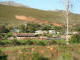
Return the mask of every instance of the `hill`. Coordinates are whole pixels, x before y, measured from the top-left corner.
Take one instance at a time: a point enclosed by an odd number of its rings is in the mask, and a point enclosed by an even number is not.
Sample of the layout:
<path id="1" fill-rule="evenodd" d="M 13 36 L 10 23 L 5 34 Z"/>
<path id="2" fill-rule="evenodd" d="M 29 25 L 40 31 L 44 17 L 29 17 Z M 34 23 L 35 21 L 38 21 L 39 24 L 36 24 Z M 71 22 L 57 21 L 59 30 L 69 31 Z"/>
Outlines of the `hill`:
<path id="1" fill-rule="evenodd" d="M 61 24 L 66 24 L 65 13 L 65 11 L 48 11 L 40 10 L 32 8 L 27 8 L 29 7 L 24 8 L 26 7 L 21 7 L 9 6 L 0 4 L 0 24 L 20 24 L 24 23 L 28 21 L 32 22 L 32 21 L 36 22 L 37 21 L 39 23 L 44 22 L 48 23 L 46 22 L 50 22 L 53 23 L 51 22 Z M 79 24 L 80 26 L 79 22 L 80 24 L 80 15 L 79 14 L 75 14 L 71 13 L 69 14 L 70 18 L 69 16 L 70 20 L 70 24 L 75 25 L 75 24 Z"/>

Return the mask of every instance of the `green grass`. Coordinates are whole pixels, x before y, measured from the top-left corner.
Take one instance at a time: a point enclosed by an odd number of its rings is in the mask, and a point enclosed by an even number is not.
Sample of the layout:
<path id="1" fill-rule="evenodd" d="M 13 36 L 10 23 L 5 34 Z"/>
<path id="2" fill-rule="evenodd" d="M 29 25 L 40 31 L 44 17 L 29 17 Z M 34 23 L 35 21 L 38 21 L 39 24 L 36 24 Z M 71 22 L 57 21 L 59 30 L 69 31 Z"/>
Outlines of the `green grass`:
<path id="1" fill-rule="evenodd" d="M 66 44 L 66 40 L 54 40 L 59 44 Z"/>

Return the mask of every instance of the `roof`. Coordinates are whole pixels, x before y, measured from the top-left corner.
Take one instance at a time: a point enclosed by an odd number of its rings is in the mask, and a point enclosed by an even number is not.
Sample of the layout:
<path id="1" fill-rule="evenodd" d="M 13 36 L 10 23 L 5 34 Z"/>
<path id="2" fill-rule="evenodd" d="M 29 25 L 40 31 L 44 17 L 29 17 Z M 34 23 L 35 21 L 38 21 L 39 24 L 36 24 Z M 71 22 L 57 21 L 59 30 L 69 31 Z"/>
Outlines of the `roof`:
<path id="1" fill-rule="evenodd" d="M 32 37 L 36 35 L 33 33 L 15 33 L 16 36 L 21 37 Z"/>

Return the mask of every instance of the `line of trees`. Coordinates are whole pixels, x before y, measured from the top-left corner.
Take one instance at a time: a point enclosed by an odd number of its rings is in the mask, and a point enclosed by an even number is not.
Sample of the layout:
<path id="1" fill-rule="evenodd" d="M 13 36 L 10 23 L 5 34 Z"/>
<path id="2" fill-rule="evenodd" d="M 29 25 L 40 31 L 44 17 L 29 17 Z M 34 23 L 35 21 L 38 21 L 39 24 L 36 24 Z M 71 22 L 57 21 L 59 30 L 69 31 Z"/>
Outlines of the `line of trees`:
<path id="1" fill-rule="evenodd" d="M 61 31 L 59 32 L 64 31 L 65 27 L 64 26 L 62 27 L 58 27 L 51 24 L 43 24 L 31 23 L 27 23 L 26 26 L 23 24 L 15 26 L 2 25 L 0 25 L 0 33 L 6 33 L 10 32 L 14 31 L 12 32 L 19 30 L 20 33 L 33 33 L 38 30 L 52 30 Z"/>

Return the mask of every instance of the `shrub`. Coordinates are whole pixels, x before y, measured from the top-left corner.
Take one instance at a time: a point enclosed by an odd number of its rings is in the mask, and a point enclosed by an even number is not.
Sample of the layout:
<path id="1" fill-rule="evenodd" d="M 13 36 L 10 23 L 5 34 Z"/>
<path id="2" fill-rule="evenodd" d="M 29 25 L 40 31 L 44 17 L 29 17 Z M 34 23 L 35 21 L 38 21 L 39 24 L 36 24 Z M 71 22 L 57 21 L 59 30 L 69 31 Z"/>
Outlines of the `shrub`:
<path id="1" fill-rule="evenodd" d="M 7 56 L 0 48 L 0 60 L 7 60 Z"/>
<path id="2" fill-rule="evenodd" d="M 33 41 L 31 40 L 16 40 L 15 44 L 16 42 L 16 45 L 33 45 Z"/>
<path id="3" fill-rule="evenodd" d="M 47 45 L 48 41 L 46 40 L 37 40 L 34 42 L 38 45 L 44 46 Z"/>
<path id="4" fill-rule="evenodd" d="M 47 43 L 50 45 L 56 44 L 58 43 L 54 40 L 51 40 Z"/>
<path id="5" fill-rule="evenodd" d="M 1 40 L 0 43 L 2 45 L 9 45 L 13 42 L 10 40 Z"/>
<path id="6" fill-rule="evenodd" d="M 26 40 L 17 40 L 15 41 L 16 45 L 25 45 L 26 44 Z"/>
<path id="7" fill-rule="evenodd" d="M 27 40 L 26 43 L 28 45 L 33 45 L 34 44 L 32 40 Z"/>
<path id="8" fill-rule="evenodd" d="M 75 34 L 77 35 L 73 35 L 71 38 L 70 43 L 80 43 L 80 34 Z"/>
<path id="9" fill-rule="evenodd" d="M 12 33 L 8 32 L 10 33 L 8 33 L 3 36 L 3 40 L 8 39 L 6 38 L 12 37 Z"/>
<path id="10" fill-rule="evenodd" d="M 34 53 L 32 59 L 33 60 L 49 60 L 49 59 L 43 56 L 42 56 L 38 53 Z"/>
<path id="11" fill-rule="evenodd" d="M 12 40 L 2 40 L 0 41 L 0 45 L 32 45 L 36 44 L 37 45 L 44 46 L 48 45 L 49 40 L 31 40 L 31 39 L 19 40 L 14 39 Z"/>
<path id="12" fill-rule="evenodd" d="M 0 48 L 0 56 L 6 55 L 5 54 Z"/>

